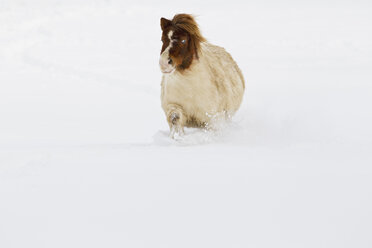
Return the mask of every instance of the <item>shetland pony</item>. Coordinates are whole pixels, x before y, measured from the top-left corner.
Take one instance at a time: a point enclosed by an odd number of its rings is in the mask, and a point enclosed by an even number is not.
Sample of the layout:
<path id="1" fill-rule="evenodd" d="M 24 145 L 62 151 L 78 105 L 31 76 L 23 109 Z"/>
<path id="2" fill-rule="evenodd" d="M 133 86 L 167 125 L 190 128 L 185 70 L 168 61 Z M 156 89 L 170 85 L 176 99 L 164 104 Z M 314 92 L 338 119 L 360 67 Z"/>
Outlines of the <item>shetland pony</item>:
<path id="1" fill-rule="evenodd" d="M 238 109 L 242 101 L 245 85 L 244 79 L 241 71 L 229 53 L 224 48 L 210 44 L 206 40 L 201 34 L 197 24 L 193 17 L 187 14 L 176 14 L 171 21 L 162 17 L 160 21 L 162 32 L 162 45 L 159 63 L 162 72 L 161 93 L 161 104 L 166 116 L 170 129 L 171 138 L 176 134 L 182 135 L 185 127 L 213 128 L 213 121 L 217 118 L 229 119 Z"/>

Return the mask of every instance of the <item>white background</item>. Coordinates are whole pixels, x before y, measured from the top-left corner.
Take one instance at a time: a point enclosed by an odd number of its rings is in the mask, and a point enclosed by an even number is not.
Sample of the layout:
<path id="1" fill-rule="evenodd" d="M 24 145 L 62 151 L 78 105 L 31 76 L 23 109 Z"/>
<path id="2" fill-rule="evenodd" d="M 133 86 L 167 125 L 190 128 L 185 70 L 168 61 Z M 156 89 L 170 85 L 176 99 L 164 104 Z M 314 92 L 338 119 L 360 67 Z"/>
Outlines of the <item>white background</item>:
<path id="1" fill-rule="evenodd" d="M 372 248 L 372 5 L 370 1 L 188 1 L 155 1 L 0 0 L 0 247 L 131 247 L 194 247 L 273 247 L 277 248 L 322 247 Z M 183 140 L 173 141 L 168 138 L 168 128 L 160 104 L 160 73 L 158 63 L 161 45 L 160 17 L 172 18 L 175 13 L 194 13 L 205 37 L 212 43 L 225 47 L 238 63 L 246 79 L 246 92 L 242 106 L 232 122 L 214 134 L 188 128 Z"/>

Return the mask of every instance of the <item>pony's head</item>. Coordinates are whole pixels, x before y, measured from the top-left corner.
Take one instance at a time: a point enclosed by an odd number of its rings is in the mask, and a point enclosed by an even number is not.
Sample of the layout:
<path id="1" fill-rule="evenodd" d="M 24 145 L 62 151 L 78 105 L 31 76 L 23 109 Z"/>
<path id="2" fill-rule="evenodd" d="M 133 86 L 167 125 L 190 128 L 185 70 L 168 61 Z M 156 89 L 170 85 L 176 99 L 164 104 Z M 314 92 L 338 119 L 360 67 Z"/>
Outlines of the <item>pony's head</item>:
<path id="1" fill-rule="evenodd" d="M 201 34 L 197 24 L 192 15 L 184 14 L 176 14 L 171 21 L 162 17 L 160 21 L 162 32 L 162 43 L 163 43 L 159 62 L 162 73 L 170 73 L 176 70 L 182 71 L 190 67 L 194 59 L 198 59 L 198 54 L 200 51 L 200 43 L 206 40 Z"/>

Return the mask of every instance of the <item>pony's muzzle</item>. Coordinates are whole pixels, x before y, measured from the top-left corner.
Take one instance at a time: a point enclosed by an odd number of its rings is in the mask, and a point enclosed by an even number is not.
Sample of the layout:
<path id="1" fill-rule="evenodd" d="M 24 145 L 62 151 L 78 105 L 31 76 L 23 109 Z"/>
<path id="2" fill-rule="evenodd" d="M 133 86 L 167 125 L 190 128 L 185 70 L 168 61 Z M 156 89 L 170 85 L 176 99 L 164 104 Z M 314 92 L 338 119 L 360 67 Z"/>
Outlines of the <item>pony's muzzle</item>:
<path id="1" fill-rule="evenodd" d="M 162 73 L 170 73 L 174 71 L 175 67 L 173 66 L 173 62 L 171 58 L 166 58 L 165 56 L 161 56 L 159 60 L 160 70 L 161 68 Z"/>

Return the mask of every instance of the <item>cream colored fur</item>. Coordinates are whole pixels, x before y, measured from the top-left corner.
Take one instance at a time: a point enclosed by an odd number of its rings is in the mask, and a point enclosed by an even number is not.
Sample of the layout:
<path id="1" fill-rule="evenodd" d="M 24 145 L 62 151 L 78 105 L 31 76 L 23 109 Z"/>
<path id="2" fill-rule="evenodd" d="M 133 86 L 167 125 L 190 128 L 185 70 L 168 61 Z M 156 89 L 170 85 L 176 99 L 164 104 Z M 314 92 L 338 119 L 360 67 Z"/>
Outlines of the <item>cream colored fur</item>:
<path id="1" fill-rule="evenodd" d="M 225 49 L 211 44 L 207 42 L 202 42 L 199 54 L 199 59 L 194 59 L 191 66 L 184 71 L 180 72 L 177 70 L 169 74 L 163 74 L 161 86 L 161 99 L 162 107 L 166 115 L 168 123 L 170 127 L 172 138 L 176 132 L 183 134 L 183 126 L 190 127 L 211 127 L 216 116 L 223 116 L 223 118 L 228 118 L 234 114 L 238 109 L 242 101 L 245 85 L 243 76 L 239 68 L 236 63 Z"/>

